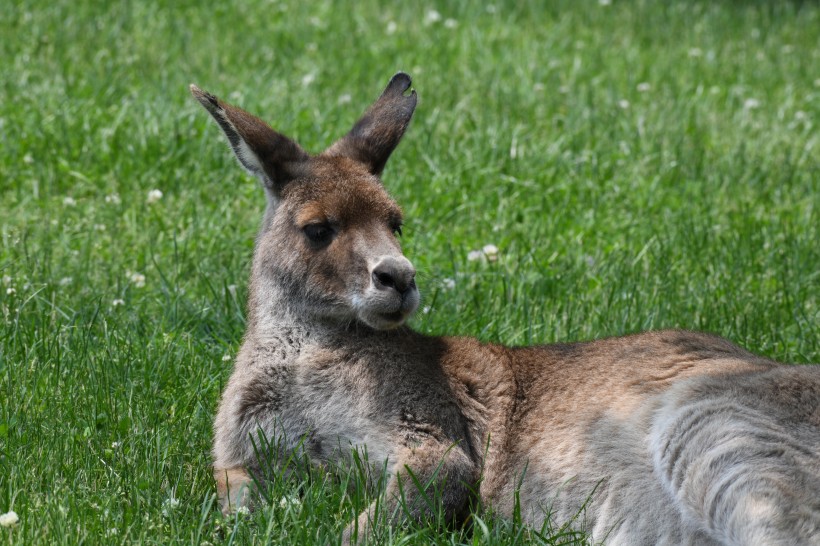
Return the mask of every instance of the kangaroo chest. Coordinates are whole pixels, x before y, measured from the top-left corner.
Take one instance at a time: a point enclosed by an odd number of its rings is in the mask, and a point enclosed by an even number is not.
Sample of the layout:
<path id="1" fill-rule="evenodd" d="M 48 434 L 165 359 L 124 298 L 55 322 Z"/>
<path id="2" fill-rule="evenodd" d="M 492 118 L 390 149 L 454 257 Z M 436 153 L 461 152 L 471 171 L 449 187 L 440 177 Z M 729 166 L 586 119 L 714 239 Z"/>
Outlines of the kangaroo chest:
<path id="1" fill-rule="evenodd" d="M 366 449 L 370 463 L 394 462 L 399 450 L 420 446 L 427 438 L 444 439 L 455 443 L 464 439 L 464 427 L 461 413 L 442 378 L 435 376 L 437 371 L 425 369 L 405 360 L 401 354 L 379 353 L 371 350 L 343 351 L 309 348 L 303 350 L 293 368 L 293 382 L 287 406 L 281 417 L 288 434 L 305 438 L 305 447 L 311 457 L 319 462 L 349 457 L 351 448 Z"/>

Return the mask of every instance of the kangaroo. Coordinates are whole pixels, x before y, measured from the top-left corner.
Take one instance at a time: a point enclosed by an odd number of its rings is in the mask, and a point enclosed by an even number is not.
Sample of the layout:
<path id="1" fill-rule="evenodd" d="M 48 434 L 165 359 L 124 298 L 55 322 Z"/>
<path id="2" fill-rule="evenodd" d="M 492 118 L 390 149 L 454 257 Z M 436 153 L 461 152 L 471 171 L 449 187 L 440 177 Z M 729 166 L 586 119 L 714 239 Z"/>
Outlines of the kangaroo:
<path id="1" fill-rule="evenodd" d="M 417 502 L 426 487 L 438 489 L 447 519 L 459 521 L 476 501 L 509 518 L 518 508 L 525 523 L 537 527 L 548 517 L 566 523 L 582 509 L 590 538 L 610 544 L 820 544 L 820 365 L 789 366 L 757 356 L 719 337 L 674 329 L 593 341 L 513 348 L 462 337 L 432 337 L 415 332 L 404 324 L 420 303 L 414 268 L 399 247 L 403 215 L 379 177 L 411 120 L 418 99 L 408 74 L 397 73 L 377 100 L 345 136 L 319 155 L 312 155 L 256 117 L 191 85 L 191 92 L 218 123 L 242 167 L 260 179 L 268 201 L 254 250 L 249 290 L 246 332 L 214 423 L 213 470 L 223 511 L 249 505 L 254 499 L 254 483 L 263 480 L 255 437 L 281 438 L 280 450 L 301 450 L 315 465 L 349 460 L 352 448 L 365 448 L 370 461 L 385 462 L 389 477 L 381 497 L 391 525 L 430 516 L 426 503 Z M 365 543 L 375 527 L 375 504 L 346 526 L 342 543 Z"/>

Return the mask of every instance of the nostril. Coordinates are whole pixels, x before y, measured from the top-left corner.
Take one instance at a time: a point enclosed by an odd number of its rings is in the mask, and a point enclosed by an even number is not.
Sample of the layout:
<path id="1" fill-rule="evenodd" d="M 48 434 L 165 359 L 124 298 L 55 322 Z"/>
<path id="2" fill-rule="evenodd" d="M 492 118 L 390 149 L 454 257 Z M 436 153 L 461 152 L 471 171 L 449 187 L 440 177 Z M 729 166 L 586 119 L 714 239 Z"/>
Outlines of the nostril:
<path id="1" fill-rule="evenodd" d="M 377 270 L 373 272 L 373 277 L 374 283 L 378 286 L 382 286 L 386 288 L 396 288 L 394 276 L 389 273 L 390 272 Z"/>

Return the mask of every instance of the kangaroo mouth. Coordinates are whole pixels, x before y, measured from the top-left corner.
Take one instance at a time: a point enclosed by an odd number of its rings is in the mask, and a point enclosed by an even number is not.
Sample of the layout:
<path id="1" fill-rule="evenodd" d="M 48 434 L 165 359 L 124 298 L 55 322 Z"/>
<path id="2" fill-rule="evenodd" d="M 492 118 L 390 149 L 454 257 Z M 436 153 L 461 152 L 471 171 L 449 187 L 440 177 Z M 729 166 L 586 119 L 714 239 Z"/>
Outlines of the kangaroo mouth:
<path id="1" fill-rule="evenodd" d="M 406 316 L 404 312 L 400 311 L 389 313 L 381 313 L 380 316 L 387 321 L 392 322 L 403 322 Z"/>

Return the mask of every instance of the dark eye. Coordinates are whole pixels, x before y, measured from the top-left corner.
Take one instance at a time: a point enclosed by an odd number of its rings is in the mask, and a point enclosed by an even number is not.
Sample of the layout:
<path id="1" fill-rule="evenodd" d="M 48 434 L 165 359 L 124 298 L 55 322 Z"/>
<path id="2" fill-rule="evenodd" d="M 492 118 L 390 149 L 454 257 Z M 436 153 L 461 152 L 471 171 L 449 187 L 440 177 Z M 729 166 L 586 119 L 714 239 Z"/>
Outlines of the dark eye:
<path id="1" fill-rule="evenodd" d="M 392 228 L 393 233 L 398 237 L 402 237 L 402 225 L 398 224 Z"/>
<path id="2" fill-rule="evenodd" d="M 323 246 L 330 243 L 334 235 L 334 231 L 329 224 L 319 223 L 321 224 L 309 224 L 304 226 L 303 230 L 306 236 L 312 244 L 319 246 Z"/>

